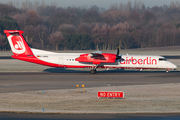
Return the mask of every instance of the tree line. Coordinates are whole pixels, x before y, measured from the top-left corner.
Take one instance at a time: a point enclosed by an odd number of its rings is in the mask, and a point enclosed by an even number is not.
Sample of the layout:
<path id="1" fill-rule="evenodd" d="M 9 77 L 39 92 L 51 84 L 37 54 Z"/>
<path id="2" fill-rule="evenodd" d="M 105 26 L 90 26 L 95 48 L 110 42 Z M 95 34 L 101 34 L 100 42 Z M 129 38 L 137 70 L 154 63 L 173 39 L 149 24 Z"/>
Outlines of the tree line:
<path id="1" fill-rule="evenodd" d="M 11 2 L 7 4 L 0 4 L 0 50 L 10 50 L 9 44 L 3 32 L 5 30 L 23 30 L 24 32 L 23 36 L 31 47 L 49 50 L 87 50 L 91 49 L 104 50 L 110 50 L 115 49 L 118 47 L 122 49 L 141 48 L 149 47 L 172 46 L 180 45 L 180 2 L 173 2 L 169 5 L 155 6 L 151 8 L 145 6 L 141 0 L 136 0 L 132 4 L 131 0 L 126 3 L 119 3 L 121 4 L 114 3 L 110 5 L 109 9 L 101 8 L 96 6 L 68 7 L 65 8 L 61 7 L 57 7 L 55 3 L 48 5 L 43 2 L 41 3 L 37 2 L 37 1 L 33 3 L 28 1 L 20 3 L 22 4 Z"/>

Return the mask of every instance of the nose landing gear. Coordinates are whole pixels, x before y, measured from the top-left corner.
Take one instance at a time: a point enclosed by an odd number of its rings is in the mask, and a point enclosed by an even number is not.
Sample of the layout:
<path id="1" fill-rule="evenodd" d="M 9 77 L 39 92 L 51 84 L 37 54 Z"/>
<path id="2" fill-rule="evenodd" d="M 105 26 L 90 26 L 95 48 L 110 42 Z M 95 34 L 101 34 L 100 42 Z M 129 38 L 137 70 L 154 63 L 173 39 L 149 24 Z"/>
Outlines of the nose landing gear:
<path id="1" fill-rule="evenodd" d="M 170 69 L 168 68 L 167 67 L 166 73 L 168 73 Z"/>

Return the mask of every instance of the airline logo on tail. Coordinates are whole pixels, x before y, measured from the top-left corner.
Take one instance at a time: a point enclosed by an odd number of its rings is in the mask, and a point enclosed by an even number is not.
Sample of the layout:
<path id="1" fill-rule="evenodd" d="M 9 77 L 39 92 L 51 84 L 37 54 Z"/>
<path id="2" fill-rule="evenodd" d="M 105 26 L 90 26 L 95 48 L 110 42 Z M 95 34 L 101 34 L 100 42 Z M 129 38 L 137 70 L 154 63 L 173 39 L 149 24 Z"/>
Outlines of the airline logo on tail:
<path id="1" fill-rule="evenodd" d="M 20 55 L 24 56 L 22 55 L 27 56 L 25 55 L 29 56 L 33 56 L 33 54 L 30 48 L 26 42 L 23 36 L 22 35 L 23 31 L 19 30 L 4 30 L 4 32 L 6 35 L 8 39 L 9 43 L 11 47 L 11 49 L 14 55 Z"/>
<path id="2" fill-rule="evenodd" d="M 22 50 L 24 46 L 23 42 L 21 40 L 17 40 L 20 38 L 18 37 L 14 36 L 11 38 L 12 40 L 13 45 L 16 50 Z"/>
<path id="3" fill-rule="evenodd" d="M 10 35 L 8 38 L 8 40 L 10 44 L 12 51 L 17 54 L 21 54 L 25 52 L 25 46 L 21 37 L 20 36 Z"/>

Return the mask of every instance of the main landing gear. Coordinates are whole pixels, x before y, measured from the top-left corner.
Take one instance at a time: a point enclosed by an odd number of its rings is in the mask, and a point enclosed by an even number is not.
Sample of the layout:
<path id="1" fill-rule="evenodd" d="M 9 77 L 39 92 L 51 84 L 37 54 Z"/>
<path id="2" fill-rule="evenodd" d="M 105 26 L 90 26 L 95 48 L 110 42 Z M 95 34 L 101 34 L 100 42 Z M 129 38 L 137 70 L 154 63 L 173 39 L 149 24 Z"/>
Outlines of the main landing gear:
<path id="1" fill-rule="evenodd" d="M 90 70 L 91 75 L 92 74 L 95 74 L 96 72 L 97 66 L 99 65 L 95 65 L 95 68 L 94 65 L 92 65 L 92 70 Z"/>
<path id="2" fill-rule="evenodd" d="M 95 70 L 93 69 L 91 70 L 90 71 L 91 74 L 95 74 L 96 72 L 96 68 Z"/>

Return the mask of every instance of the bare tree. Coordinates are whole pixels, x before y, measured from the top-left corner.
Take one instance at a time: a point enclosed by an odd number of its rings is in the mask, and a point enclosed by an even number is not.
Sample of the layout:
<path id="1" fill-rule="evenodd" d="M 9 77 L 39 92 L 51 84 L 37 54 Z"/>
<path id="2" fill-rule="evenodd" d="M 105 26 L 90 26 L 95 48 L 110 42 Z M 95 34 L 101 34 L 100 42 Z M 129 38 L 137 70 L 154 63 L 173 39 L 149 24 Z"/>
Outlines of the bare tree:
<path id="1" fill-rule="evenodd" d="M 20 8 L 19 2 L 17 1 L 16 0 L 15 6 L 16 8 Z"/>
<path id="2" fill-rule="evenodd" d="M 61 44 L 63 44 L 63 43 L 65 39 L 65 38 L 61 32 L 59 31 L 55 31 L 57 32 L 52 33 L 49 38 L 51 44 L 55 45 L 56 49 L 56 52 L 58 50 L 58 46 Z"/>
<path id="3" fill-rule="evenodd" d="M 126 22 L 123 23 L 121 22 L 117 24 L 117 30 L 120 31 L 128 31 L 130 28 L 129 24 Z"/>
<path id="4" fill-rule="evenodd" d="M 110 26 L 106 24 L 102 25 L 102 26 L 100 30 L 100 33 L 103 44 L 103 50 L 105 50 L 107 45 L 108 45 L 108 49 L 112 48 L 110 47 L 112 43 L 111 39 L 109 39 L 109 36 Z"/>
<path id="5" fill-rule="evenodd" d="M 48 32 L 48 28 L 44 25 L 38 25 L 35 29 L 37 36 L 41 42 L 42 48 L 43 50 L 44 48 L 44 43 L 45 39 L 47 36 Z"/>
<path id="6" fill-rule="evenodd" d="M 15 7 L 14 2 L 11 1 L 7 3 L 9 6 L 13 6 L 14 8 L 14 5 Z"/>
<path id="7" fill-rule="evenodd" d="M 78 21 L 78 16 L 76 14 L 72 14 L 68 12 L 67 12 L 64 10 L 59 10 L 55 11 L 55 12 L 52 17 L 49 18 L 48 22 L 50 23 L 51 27 L 55 28 L 57 30 L 59 26 L 66 23 L 67 24 L 77 25 Z"/>
<path id="8" fill-rule="evenodd" d="M 70 35 L 71 34 L 75 34 L 76 32 L 76 27 L 74 25 L 70 24 L 63 24 L 59 26 L 59 30 L 64 34 Z"/>
<path id="9" fill-rule="evenodd" d="M 42 23 L 42 21 L 41 17 L 38 16 L 37 12 L 33 10 L 30 10 L 25 13 L 20 13 L 22 14 L 19 13 L 14 15 L 13 18 L 14 19 L 16 20 L 22 30 L 25 26 L 30 25 L 36 26 L 41 23 Z"/>
<path id="10" fill-rule="evenodd" d="M 101 19 L 100 12 L 99 14 L 97 7 L 96 9 L 97 5 L 95 8 L 95 6 L 90 9 L 91 10 L 86 11 L 86 12 L 83 16 L 82 18 L 83 22 L 90 23 L 99 22 Z"/>
<path id="11" fill-rule="evenodd" d="M 33 10 L 37 10 L 40 5 L 38 1 L 35 1 L 33 5 Z"/>
<path id="12" fill-rule="evenodd" d="M 0 48 L 2 48 L 6 45 L 5 42 L 5 36 L 1 34 L 0 35 Z"/>
<path id="13" fill-rule="evenodd" d="M 96 24 L 96 25 L 93 29 L 91 34 L 92 36 L 92 41 L 93 39 L 95 46 L 96 44 L 96 50 L 99 50 L 99 44 L 102 43 L 100 35 L 100 28 L 98 24 Z"/>
<path id="14" fill-rule="evenodd" d="M 143 4 L 144 3 L 140 0 L 135 0 L 134 3 L 134 9 L 137 10 L 142 8 Z"/>
<path id="15" fill-rule="evenodd" d="M 127 49 L 128 48 L 128 44 L 131 44 L 129 43 L 130 35 L 130 25 L 126 22 L 123 23 L 122 22 L 118 23 L 119 24 L 113 26 L 111 29 L 110 34 L 111 34 L 110 36 L 112 41 L 111 41 L 114 45 L 114 43 L 118 44 L 118 45 L 120 49 L 123 48 Z"/>
<path id="16" fill-rule="evenodd" d="M 124 11 L 125 9 L 125 4 L 124 4 L 121 2 L 119 6 L 119 10 Z M 118 9 L 117 8 L 117 10 L 118 10 Z"/>
<path id="17" fill-rule="evenodd" d="M 91 25 L 90 25 L 86 23 L 81 23 L 78 27 L 77 32 L 81 34 L 90 34 L 92 28 Z"/>
<path id="18" fill-rule="evenodd" d="M 143 14 L 142 17 L 142 19 L 145 23 L 146 24 L 151 20 L 155 20 L 156 18 L 155 14 L 151 12 L 146 10 Z"/>
<path id="19" fill-rule="evenodd" d="M 167 23 L 164 23 L 158 30 L 158 36 L 159 40 L 157 41 L 160 43 L 156 43 L 161 46 L 167 46 L 165 45 L 171 46 L 175 45 L 175 34 L 177 30 L 177 29 L 173 23 L 171 22 Z"/>
<path id="20" fill-rule="evenodd" d="M 29 44 L 33 44 L 34 41 L 35 43 L 36 35 L 35 30 L 35 26 L 30 25 L 26 25 L 28 26 L 25 26 L 23 30 L 24 30 L 24 34 L 23 34 L 26 40 Z"/>
<path id="21" fill-rule="evenodd" d="M 28 15 L 27 17 L 26 13 L 21 13 L 23 14 L 17 13 L 19 14 L 14 14 L 16 15 L 12 16 L 14 20 L 15 19 L 16 20 L 20 28 L 22 29 L 27 25 L 29 25 L 27 23 L 28 19 Z"/>
<path id="22" fill-rule="evenodd" d="M 38 14 L 42 16 L 42 17 L 47 16 L 45 17 L 49 16 L 48 17 L 52 15 L 52 13 L 54 13 L 56 11 L 57 7 L 55 6 L 49 6 L 43 7 L 45 6 L 41 6 L 37 8 Z"/>
<path id="23" fill-rule="evenodd" d="M 135 11 L 131 11 L 128 15 L 127 17 L 127 21 L 132 23 L 133 24 L 138 24 L 136 23 L 140 22 L 140 14 Z"/>
<path id="24" fill-rule="evenodd" d="M 110 8 L 108 9 L 111 11 L 119 10 L 118 5 L 116 2 L 115 4 L 111 4 Z M 123 3 L 122 2 L 122 4 L 123 4 Z M 121 11 L 121 8 L 120 9 Z M 123 11 L 123 8 L 122 9 Z"/>
<path id="25" fill-rule="evenodd" d="M 28 19 L 28 24 L 30 25 L 34 25 L 35 26 L 43 22 L 42 21 L 42 20 L 40 16 L 39 16 L 35 10 L 29 10 L 27 11 Z"/>
<path id="26" fill-rule="evenodd" d="M 132 5 L 131 1 L 128 1 L 127 5 L 126 6 L 126 11 L 131 11 L 132 7 Z"/>
<path id="27" fill-rule="evenodd" d="M 11 5 L 6 4 L 8 5 L 4 4 L 0 4 L 0 15 L 11 15 L 13 13 L 17 13 L 21 11 L 19 10 L 13 6 L 12 7 L 12 3 Z"/>
<path id="28" fill-rule="evenodd" d="M 140 48 L 143 48 L 147 46 L 144 44 L 146 44 L 144 39 L 143 36 L 143 35 L 145 31 L 141 29 L 140 29 L 135 32 L 133 38 L 134 36 L 135 41 L 139 44 Z"/>
<path id="29" fill-rule="evenodd" d="M 111 25 L 118 24 L 120 22 L 125 22 L 128 14 L 130 12 L 124 11 L 108 11 L 106 12 L 105 12 L 101 14 L 102 20 L 103 22 L 108 23 L 106 24 L 113 26 Z"/>

